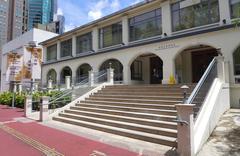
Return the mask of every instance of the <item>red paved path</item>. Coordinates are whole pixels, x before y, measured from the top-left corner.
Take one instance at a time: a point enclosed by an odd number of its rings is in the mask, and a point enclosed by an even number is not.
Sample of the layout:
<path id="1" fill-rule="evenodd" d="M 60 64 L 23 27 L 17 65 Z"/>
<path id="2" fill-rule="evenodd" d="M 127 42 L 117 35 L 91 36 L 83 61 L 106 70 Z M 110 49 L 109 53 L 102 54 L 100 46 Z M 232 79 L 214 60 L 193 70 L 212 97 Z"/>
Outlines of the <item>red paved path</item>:
<path id="1" fill-rule="evenodd" d="M 19 140 L 16 139 L 16 138 L 1 130 L 0 131 L 0 155 L 3 156 L 34 156 L 38 156 L 42 155 L 39 151 L 24 143 Z"/>
<path id="2" fill-rule="evenodd" d="M 30 137 L 51 148 L 55 148 L 59 152 L 67 156 L 88 156 L 93 153 L 94 150 L 105 153 L 108 156 L 137 156 L 137 154 L 123 149 L 118 148 L 102 143 L 68 133 L 58 130 L 44 126 L 35 122 L 27 123 L 15 122 L 7 123 L 6 125 Z M 8 134 L 0 130 L 0 155 L 8 156 L 7 154 L 9 151 L 12 152 L 9 156 L 32 156 L 39 155 L 41 154 L 30 146 L 23 143 L 19 140 Z M 7 109 L 6 106 L 0 106 L 0 122 L 5 121 L 11 121 L 14 117 L 23 117 L 23 111 L 20 109 Z"/>
<path id="3" fill-rule="evenodd" d="M 4 105 L 0 105 L 0 122 L 10 121 L 14 118 L 19 117 L 23 117 L 24 113 L 25 112 L 21 109 L 17 108 L 11 109 L 13 108 Z"/>

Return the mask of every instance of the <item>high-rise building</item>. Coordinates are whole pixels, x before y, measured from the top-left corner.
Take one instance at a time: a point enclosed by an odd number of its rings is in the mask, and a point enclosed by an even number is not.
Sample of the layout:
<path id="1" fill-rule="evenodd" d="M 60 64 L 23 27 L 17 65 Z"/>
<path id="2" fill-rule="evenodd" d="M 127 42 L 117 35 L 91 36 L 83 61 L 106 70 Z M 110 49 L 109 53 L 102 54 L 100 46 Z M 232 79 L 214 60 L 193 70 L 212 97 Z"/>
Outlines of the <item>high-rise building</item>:
<path id="1" fill-rule="evenodd" d="M 8 1 L 6 0 L 0 0 L 0 52 L 1 50 L 2 45 L 6 43 L 7 41 L 7 29 L 8 25 L 7 27 L 8 19 Z"/>
<path id="2" fill-rule="evenodd" d="M 27 31 L 27 0 L 7 0 L 8 2 L 8 22 L 7 41 L 10 41 L 15 38 L 19 36 L 25 32 Z"/>
<path id="3" fill-rule="evenodd" d="M 56 0 L 28 0 L 28 30 L 32 29 L 33 28 L 35 24 L 44 24 L 51 23 L 53 21 L 54 11 L 56 10 L 57 4 Z"/>
<path id="4" fill-rule="evenodd" d="M 56 17 L 56 21 L 60 22 L 59 23 L 59 34 L 63 34 L 65 30 L 65 17 L 62 15 L 58 14 Z"/>

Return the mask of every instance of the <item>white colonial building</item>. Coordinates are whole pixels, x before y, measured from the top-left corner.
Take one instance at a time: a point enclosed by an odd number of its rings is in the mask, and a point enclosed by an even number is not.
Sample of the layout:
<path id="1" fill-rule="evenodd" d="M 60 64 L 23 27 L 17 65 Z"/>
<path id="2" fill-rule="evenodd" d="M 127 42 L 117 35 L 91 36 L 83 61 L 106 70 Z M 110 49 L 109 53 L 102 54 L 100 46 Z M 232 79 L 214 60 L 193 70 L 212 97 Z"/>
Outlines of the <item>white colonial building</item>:
<path id="1" fill-rule="evenodd" d="M 213 58 L 218 55 L 223 55 L 229 64 L 232 106 L 236 107 L 240 107 L 240 77 L 240 41 L 239 12 L 240 0 L 153 0 L 151 1 L 146 1 L 124 9 L 63 34 L 52 38 L 41 43 L 44 48 L 44 63 L 42 67 L 42 80 L 45 85 L 51 76 L 55 84 L 64 82 L 65 76 L 71 76 L 73 83 L 81 80 L 81 78 L 87 75 L 89 70 L 100 71 L 108 69 L 110 61 L 115 73 L 114 80 L 119 83 L 132 84 L 153 84 L 168 83 L 171 76 L 175 77 L 177 83 L 197 83 Z"/>

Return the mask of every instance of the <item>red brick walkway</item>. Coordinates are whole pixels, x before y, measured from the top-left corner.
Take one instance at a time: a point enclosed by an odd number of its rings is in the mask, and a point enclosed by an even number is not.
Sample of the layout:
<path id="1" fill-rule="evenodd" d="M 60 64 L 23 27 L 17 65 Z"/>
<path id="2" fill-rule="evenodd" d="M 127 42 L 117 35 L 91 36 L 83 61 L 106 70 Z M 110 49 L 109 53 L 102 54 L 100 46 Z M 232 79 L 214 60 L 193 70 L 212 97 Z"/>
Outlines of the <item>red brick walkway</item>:
<path id="1" fill-rule="evenodd" d="M 68 133 L 58 130 L 44 126 L 36 122 L 26 123 L 17 122 L 13 122 L 4 124 L 39 142 L 51 148 L 53 148 L 57 151 L 67 156 L 89 156 L 95 151 L 103 153 L 107 156 L 137 156 L 137 154 L 126 150 L 114 147 L 113 146 L 98 142 L 82 137 L 81 137 Z M 28 156 L 42 155 L 34 149 L 29 145 L 22 143 L 21 141 L 7 133 L 0 131 L 0 151 L 1 155 L 8 156 L 8 152 L 12 149 L 16 149 L 17 152 L 13 153 L 9 153 L 9 156 L 30 155 Z M 0 106 L 0 121 L 10 121 L 14 119 L 12 118 L 19 117 L 23 117 L 23 111 L 19 109 L 8 109 L 4 106 Z M 8 145 L 12 145 L 8 147 Z M 16 150 L 12 150 L 12 152 Z M 4 144 L 4 146 L 1 145 Z"/>

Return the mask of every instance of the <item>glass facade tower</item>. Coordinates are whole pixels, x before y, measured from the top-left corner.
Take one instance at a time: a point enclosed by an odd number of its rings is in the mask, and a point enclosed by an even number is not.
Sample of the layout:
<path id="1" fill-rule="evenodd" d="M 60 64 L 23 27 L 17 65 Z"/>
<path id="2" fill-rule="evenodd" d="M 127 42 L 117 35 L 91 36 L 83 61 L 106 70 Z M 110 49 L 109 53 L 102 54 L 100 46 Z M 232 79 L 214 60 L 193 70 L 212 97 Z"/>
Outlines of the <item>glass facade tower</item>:
<path id="1" fill-rule="evenodd" d="M 28 30 L 32 29 L 33 28 L 35 24 L 39 23 L 42 24 L 46 24 L 52 22 L 53 20 L 54 10 L 57 8 L 53 8 L 57 6 L 53 4 L 55 4 L 55 0 L 29 0 L 28 6 L 29 10 L 28 18 Z"/>

